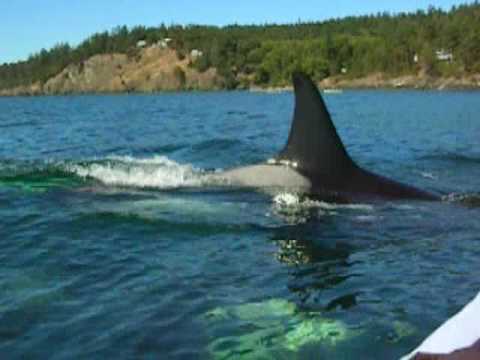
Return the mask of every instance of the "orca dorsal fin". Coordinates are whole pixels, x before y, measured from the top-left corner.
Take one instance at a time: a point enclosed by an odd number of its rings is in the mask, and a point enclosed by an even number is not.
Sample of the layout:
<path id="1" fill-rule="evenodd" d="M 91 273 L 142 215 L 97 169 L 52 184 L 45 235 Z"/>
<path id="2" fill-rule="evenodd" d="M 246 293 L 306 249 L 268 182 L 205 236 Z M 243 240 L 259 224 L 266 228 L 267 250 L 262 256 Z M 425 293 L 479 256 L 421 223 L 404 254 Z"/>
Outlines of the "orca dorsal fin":
<path id="1" fill-rule="evenodd" d="M 286 146 L 278 155 L 276 159 L 296 162 L 299 169 L 307 173 L 335 177 L 343 174 L 355 166 L 338 135 L 329 113 L 317 87 L 309 77 L 302 73 L 293 73 L 293 80 L 295 99 L 295 110 L 290 132 Z"/>

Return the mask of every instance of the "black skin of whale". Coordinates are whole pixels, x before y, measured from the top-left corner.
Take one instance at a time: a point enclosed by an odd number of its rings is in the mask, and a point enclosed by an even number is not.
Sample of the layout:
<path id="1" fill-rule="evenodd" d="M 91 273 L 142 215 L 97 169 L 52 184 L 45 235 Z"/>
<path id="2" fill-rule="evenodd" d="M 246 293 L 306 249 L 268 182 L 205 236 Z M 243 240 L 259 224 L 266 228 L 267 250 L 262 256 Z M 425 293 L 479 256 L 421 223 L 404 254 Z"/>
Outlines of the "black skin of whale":
<path id="1" fill-rule="evenodd" d="M 277 162 L 295 164 L 295 170 L 310 180 L 312 186 L 309 194 L 325 200 L 348 201 L 367 198 L 390 199 L 411 199 L 431 201 L 441 200 L 440 196 L 395 181 L 361 168 L 353 161 L 347 152 L 337 132 L 321 95 L 313 81 L 306 75 L 302 73 L 293 73 L 293 80 L 295 99 L 295 110 L 290 132 L 286 146 L 276 157 Z"/>

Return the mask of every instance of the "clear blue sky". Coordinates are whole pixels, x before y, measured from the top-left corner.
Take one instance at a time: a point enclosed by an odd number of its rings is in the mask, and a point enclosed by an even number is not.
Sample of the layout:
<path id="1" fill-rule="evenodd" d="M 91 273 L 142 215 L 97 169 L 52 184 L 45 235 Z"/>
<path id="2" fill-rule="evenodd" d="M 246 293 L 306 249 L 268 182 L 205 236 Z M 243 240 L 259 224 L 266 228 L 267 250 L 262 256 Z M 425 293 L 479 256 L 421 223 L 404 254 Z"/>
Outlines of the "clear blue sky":
<path id="1" fill-rule="evenodd" d="M 136 25 L 155 26 L 161 23 L 170 24 L 204 24 L 225 25 L 235 23 L 243 24 L 262 23 L 289 23 L 301 20 L 323 20 L 334 17 L 369 14 L 381 11 L 397 12 L 427 9 L 429 5 L 449 9 L 454 5 L 472 2 L 468 0 L 346 0 L 295 0 L 195 0 L 61 0 L 0 0 L 0 63 L 9 62 L 25 59 L 31 54 L 43 48 L 49 48 L 60 42 L 68 42 L 72 45 L 76 45 L 87 37 L 96 32 L 107 30 L 119 25 L 132 26 Z"/>

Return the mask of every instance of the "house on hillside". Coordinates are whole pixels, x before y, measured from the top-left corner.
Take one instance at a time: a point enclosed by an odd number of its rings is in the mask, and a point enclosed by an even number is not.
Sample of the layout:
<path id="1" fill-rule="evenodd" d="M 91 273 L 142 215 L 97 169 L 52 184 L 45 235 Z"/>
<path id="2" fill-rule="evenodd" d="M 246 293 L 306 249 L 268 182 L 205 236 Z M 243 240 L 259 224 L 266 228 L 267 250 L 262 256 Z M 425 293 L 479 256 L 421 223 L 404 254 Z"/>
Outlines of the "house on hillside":
<path id="1" fill-rule="evenodd" d="M 164 38 L 160 40 L 156 43 L 156 46 L 162 49 L 165 49 L 169 47 L 169 45 L 172 41 L 172 39 L 170 38 Z"/>
<path id="2" fill-rule="evenodd" d="M 436 60 L 441 61 L 453 62 L 453 56 L 452 52 L 448 51 L 444 49 L 440 49 L 435 51 L 435 56 Z M 413 61 L 414 63 L 418 63 L 420 59 L 419 55 L 416 52 L 413 57 Z"/>
<path id="3" fill-rule="evenodd" d="M 143 48 L 146 47 L 147 43 L 145 40 L 139 40 L 136 45 L 138 49 L 139 48 Z"/>
<path id="4" fill-rule="evenodd" d="M 449 51 L 447 51 L 443 49 L 440 49 L 435 52 L 435 53 L 437 60 L 442 61 L 446 61 L 450 62 L 453 61 L 453 54 Z"/>
<path id="5" fill-rule="evenodd" d="M 203 52 L 197 49 L 192 49 L 190 53 L 191 58 L 194 60 L 195 60 L 203 56 Z"/>

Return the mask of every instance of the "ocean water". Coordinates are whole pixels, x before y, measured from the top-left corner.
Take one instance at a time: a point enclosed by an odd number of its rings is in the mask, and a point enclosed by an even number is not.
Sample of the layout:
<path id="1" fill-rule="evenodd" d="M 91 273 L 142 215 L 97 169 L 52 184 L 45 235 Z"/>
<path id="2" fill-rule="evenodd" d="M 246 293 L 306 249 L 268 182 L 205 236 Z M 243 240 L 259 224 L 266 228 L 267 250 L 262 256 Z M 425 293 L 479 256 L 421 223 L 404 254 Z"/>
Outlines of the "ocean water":
<path id="1" fill-rule="evenodd" d="M 480 291 L 480 183 L 480 92 L 367 91 L 348 91 L 325 98 L 346 148 L 360 165 L 385 175 L 443 195 L 444 202 L 392 201 L 343 205 L 298 199 L 297 195 L 210 186 L 208 172 L 264 161 L 283 147 L 289 131 L 293 102 L 293 93 L 270 94 L 235 92 L 11 98 L 0 98 L 0 359 L 395 359 L 415 348 L 420 341 Z"/>

